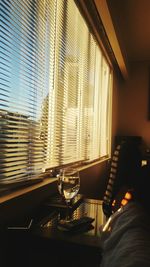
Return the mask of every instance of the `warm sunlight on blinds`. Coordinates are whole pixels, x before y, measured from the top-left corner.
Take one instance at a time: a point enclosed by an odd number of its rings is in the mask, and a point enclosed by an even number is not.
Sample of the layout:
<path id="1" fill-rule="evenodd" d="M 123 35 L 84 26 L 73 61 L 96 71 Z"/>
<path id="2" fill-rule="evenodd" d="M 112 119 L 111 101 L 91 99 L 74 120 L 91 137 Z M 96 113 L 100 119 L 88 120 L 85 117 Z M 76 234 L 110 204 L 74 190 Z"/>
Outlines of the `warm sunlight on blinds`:
<path id="1" fill-rule="evenodd" d="M 0 180 L 13 179 L 25 179 L 41 173 L 48 168 L 81 161 L 91 161 L 109 155 L 110 151 L 111 123 L 111 100 L 112 96 L 111 77 L 111 70 L 95 40 L 88 28 L 73 0 L 15 0 L 7 1 L 5 0 L 0 2 L 1 13 L 0 60 L 1 71 L 0 74 L 0 141 L 1 145 L 0 150 Z"/>

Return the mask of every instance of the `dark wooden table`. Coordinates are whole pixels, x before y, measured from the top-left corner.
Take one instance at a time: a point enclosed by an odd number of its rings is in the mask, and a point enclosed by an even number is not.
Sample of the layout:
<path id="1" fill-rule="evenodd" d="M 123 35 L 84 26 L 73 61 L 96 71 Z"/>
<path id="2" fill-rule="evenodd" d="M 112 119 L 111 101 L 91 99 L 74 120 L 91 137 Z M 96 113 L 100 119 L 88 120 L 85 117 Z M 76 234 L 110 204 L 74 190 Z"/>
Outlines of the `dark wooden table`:
<path id="1" fill-rule="evenodd" d="M 66 233 L 58 229 L 57 225 L 60 215 L 63 216 L 64 211 L 53 207 L 49 207 L 46 211 L 49 218 L 50 218 L 46 225 L 48 227 L 40 227 L 40 224 L 38 220 L 29 230 L 15 230 L 7 231 L 4 236 L 2 250 L 1 249 L 4 264 L 1 266 L 10 266 L 9 261 L 11 258 L 11 264 L 16 267 L 22 266 L 29 267 L 40 266 L 61 267 L 78 267 L 82 266 L 91 267 L 99 267 L 101 259 L 101 248 L 100 243 L 99 228 L 105 219 L 102 210 L 102 202 L 98 200 L 88 199 L 84 199 L 84 201 L 80 204 L 78 208 L 74 210 L 72 215 L 74 219 L 79 218 L 83 216 L 89 216 L 95 219 L 92 224 L 92 228 L 88 231 L 76 233 Z M 44 209 L 42 206 L 40 210 L 42 214 Z M 40 217 L 40 223 L 42 218 Z"/>
<path id="2" fill-rule="evenodd" d="M 33 230 L 32 234 L 36 237 L 37 243 L 43 244 L 45 252 L 49 249 L 49 253 L 51 250 L 53 254 L 57 255 L 53 260 L 53 266 L 66 266 L 64 267 L 87 266 L 96 267 L 100 265 L 101 255 L 100 237 L 99 230 L 100 225 L 102 225 L 105 220 L 102 210 L 102 201 L 98 200 L 90 199 L 85 199 L 79 206 L 72 214 L 72 218 L 75 219 L 81 218 L 83 216 L 87 216 L 91 217 L 95 219 L 90 230 L 88 231 L 76 233 L 62 231 L 57 228 L 57 224 L 59 219 L 60 213 L 62 217 L 61 210 L 55 208 L 55 212 L 51 220 L 47 223 L 45 227 L 38 227 Z M 54 209 L 53 207 L 52 213 Z"/>
<path id="3" fill-rule="evenodd" d="M 47 220 L 47 223 L 42 227 L 38 227 L 32 232 L 36 235 L 46 239 L 60 241 L 69 242 L 78 244 L 82 244 L 86 246 L 96 247 L 98 248 L 100 247 L 99 228 L 101 224 L 103 224 L 104 220 L 105 220 L 102 209 L 102 201 L 98 200 L 90 199 L 84 199 L 82 203 L 79 206 L 73 213 L 72 215 L 72 219 L 76 219 L 81 218 L 84 216 L 88 216 L 93 218 L 95 219 L 91 226 L 92 226 L 90 230 L 88 231 L 82 231 L 78 233 L 70 232 L 65 232 L 58 229 L 57 226 L 58 222 L 64 211 L 59 210 L 61 209 L 52 208 L 49 212 L 52 213 L 52 218 Z M 53 213 L 54 209 L 56 211 Z"/>

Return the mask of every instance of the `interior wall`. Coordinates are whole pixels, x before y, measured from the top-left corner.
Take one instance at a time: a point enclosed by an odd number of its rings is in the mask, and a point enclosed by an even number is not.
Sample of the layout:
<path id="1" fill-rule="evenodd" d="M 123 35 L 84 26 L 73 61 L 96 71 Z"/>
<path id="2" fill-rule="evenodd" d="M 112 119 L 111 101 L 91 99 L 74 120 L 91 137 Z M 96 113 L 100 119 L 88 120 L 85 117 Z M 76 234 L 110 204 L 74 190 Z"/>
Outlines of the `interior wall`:
<path id="1" fill-rule="evenodd" d="M 85 195 L 84 196 L 88 198 L 99 199 L 103 199 L 103 197 L 106 187 L 108 175 L 107 174 L 108 167 L 109 161 L 104 161 L 83 170 L 80 173 L 81 181 L 80 192 Z"/>
<path id="2" fill-rule="evenodd" d="M 150 147 L 150 121 L 148 118 L 148 107 L 149 103 L 148 98 L 149 94 L 148 93 L 150 85 L 149 84 L 149 73 L 148 64 L 143 62 L 144 63 L 133 63 L 132 66 L 130 78 L 126 82 L 122 83 L 118 92 L 119 101 L 118 112 L 118 134 L 123 135 L 137 135 L 142 136 L 143 142 L 146 146 Z"/>

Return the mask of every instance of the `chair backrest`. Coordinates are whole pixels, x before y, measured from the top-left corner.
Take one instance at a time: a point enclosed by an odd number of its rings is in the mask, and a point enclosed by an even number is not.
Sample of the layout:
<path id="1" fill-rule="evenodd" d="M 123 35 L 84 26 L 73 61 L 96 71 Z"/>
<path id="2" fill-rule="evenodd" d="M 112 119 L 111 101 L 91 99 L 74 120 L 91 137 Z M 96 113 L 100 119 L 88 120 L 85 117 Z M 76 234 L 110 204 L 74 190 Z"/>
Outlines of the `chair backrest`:
<path id="1" fill-rule="evenodd" d="M 136 179 L 136 176 L 141 166 L 141 153 L 139 145 L 139 142 L 136 142 L 132 139 L 123 139 L 117 144 L 112 157 L 110 165 L 109 175 L 107 187 L 104 195 L 103 202 L 103 211 L 107 218 L 108 217 L 115 211 L 115 207 L 114 200 L 118 199 L 117 198 L 117 194 L 120 194 L 120 196 L 125 194 L 125 190 L 131 189 L 134 183 L 134 179 Z M 119 205 L 116 205 L 117 209 Z"/>

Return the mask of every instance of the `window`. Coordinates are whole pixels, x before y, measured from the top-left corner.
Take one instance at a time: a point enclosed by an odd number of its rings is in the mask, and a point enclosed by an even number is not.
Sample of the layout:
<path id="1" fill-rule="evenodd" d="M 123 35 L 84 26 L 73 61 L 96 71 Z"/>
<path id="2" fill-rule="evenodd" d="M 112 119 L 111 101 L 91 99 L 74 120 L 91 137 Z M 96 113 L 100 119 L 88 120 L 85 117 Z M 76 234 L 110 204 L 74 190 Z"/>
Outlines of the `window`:
<path id="1" fill-rule="evenodd" d="M 4 0 L 0 2 L 0 18 L 1 22 L 0 47 L 0 160 L 0 181 L 24 179 L 36 176 L 46 169 L 70 163 L 90 161 L 109 155 L 110 149 L 111 107 L 111 70 L 95 40 L 88 28 L 73 0 Z"/>

